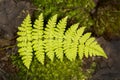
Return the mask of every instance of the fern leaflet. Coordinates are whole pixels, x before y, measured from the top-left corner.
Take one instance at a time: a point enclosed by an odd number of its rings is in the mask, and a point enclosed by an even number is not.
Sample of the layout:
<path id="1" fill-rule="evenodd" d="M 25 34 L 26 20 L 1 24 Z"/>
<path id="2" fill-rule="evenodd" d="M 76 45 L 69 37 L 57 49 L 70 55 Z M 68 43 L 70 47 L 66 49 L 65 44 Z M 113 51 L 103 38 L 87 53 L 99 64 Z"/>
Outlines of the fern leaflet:
<path id="1" fill-rule="evenodd" d="M 45 58 L 44 52 L 43 39 L 43 24 L 44 26 L 43 20 L 44 22 L 43 14 L 41 14 L 38 18 L 38 20 L 37 18 L 33 26 L 34 29 L 32 31 L 32 37 L 33 39 L 32 44 L 33 42 L 33 48 L 35 52 L 36 57 L 40 63 L 41 62 L 43 65 L 44 63 L 44 56 Z"/>
<path id="2" fill-rule="evenodd" d="M 77 29 L 79 24 L 75 24 L 73 25 L 66 31 L 65 36 L 64 43 L 63 44 L 65 52 L 66 57 L 70 60 L 72 61 L 73 59 L 74 61 L 77 55 L 77 47 L 78 43 L 77 38 L 74 37 L 76 37 L 75 33 L 76 35 L 76 31 Z"/>
<path id="3" fill-rule="evenodd" d="M 32 38 L 32 34 L 31 36 L 32 30 L 32 29 L 31 25 L 32 27 L 31 22 L 30 16 L 29 14 L 26 18 L 25 20 L 24 18 L 24 20 L 20 27 L 18 27 L 19 32 L 17 33 L 19 37 L 18 36 L 17 40 L 19 44 L 17 45 L 19 48 L 18 52 L 19 52 L 22 57 L 23 62 L 25 66 L 29 69 L 29 67 L 31 63 L 33 54 L 31 53 L 33 52 L 32 47 L 32 42 L 31 44 Z"/>
<path id="4" fill-rule="evenodd" d="M 58 22 L 57 27 L 55 29 L 55 47 L 56 57 L 62 61 L 63 61 L 63 42 L 64 34 L 67 22 L 67 17 L 64 18 Z M 56 43 L 57 43 L 57 44 L 56 45 Z"/>
<path id="5" fill-rule="evenodd" d="M 49 19 L 48 24 L 46 26 L 44 33 L 44 39 L 45 37 L 44 43 L 46 54 L 50 59 L 52 62 L 54 58 L 54 55 L 55 51 L 54 53 L 55 48 L 55 44 L 54 40 L 55 36 L 54 33 L 55 35 L 55 30 L 57 19 L 57 15 L 53 15 L 55 16 L 51 17 L 51 19 Z"/>

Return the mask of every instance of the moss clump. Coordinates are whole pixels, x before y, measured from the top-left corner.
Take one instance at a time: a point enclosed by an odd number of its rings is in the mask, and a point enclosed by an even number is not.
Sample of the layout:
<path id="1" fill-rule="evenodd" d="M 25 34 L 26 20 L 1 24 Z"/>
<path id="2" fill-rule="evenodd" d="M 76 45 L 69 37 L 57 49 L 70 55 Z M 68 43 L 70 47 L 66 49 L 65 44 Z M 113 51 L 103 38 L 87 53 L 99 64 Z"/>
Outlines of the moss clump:
<path id="1" fill-rule="evenodd" d="M 108 38 L 111 39 L 115 38 L 120 37 L 120 6 L 118 6 L 118 3 L 120 3 L 120 1 L 116 0 L 107 0 L 109 1 L 101 2 L 101 3 L 100 7 L 98 9 L 96 18 L 94 18 L 95 20 L 94 31 L 98 36 L 103 35 L 104 35 Z"/>
<path id="2" fill-rule="evenodd" d="M 94 23 L 93 22 L 90 15 L 91 10 L 95 7 L 95 5 L 93 1 L 94 0 L 53 0 L 55 1 L 51 0 L 46 0 L 48 1 L 44 0 L 32 0 L 34 4 L 35 5 L 36 5 L 38 9 L 35 13 L 35 16 L 38 16 L 39 13 L 45 13 L 45 15 L 47 19 L 52 15 L 56 14 L 56 13 L 60 15 L 59 18 L 60 16 L 60 18 L 65 16 L 69 16 L 70 18 L 69 24 L 72 24 L 76 22 L 80 22 L 81 26 L 90 26 Z"/>
<path id="3" fill-rule="evenodd" d="M 15 77 L 11 76 L 13 78 L 10 80 L 17 80 L 15 79 L 20 80 L 87 80 L 91 78 L 92 77 L 92 73 L 93 73 L 96 66 L 96 65 L 93 61 L 92 65 L 91 63 L 86 65 L 87 67 L 86 69 L 82 63 L 84 63 L 80 60 L 77 60 L 71 63 L 71 61 L 67 60 L 69 59 L 64 58 L 64 62 L 59 61 L 61 60 L 55 59 L 54 62 L 52 62 L 47 58 L 45 62 L 45 66 L 44 66 L 41 64 L 35 59 L 34 60 L 32 63 L 31 68 L 30 67 L 29 72 L 23 64 L 19 56 L 12 56 L 13 63 L 19 68 L 19 72 L 15 75 L 13 76 Z"/>

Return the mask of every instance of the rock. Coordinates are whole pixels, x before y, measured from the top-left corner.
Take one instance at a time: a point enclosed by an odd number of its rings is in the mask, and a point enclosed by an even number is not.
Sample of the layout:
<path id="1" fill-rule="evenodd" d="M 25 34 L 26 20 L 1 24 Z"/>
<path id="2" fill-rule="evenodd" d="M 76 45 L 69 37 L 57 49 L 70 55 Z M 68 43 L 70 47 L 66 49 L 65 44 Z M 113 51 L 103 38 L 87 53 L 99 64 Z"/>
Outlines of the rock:
<path id="1" fill-rule="evenodd" d="M 120 80 L 120 72 L 116 71 L 106 68 L 104 69 L 102 69 L 97 72 L 92 79 L 93 80 Z"/>
<path id="2" fill-rule="evenodd" d="M 0 38 L 12 39 L 14 36 L 17 30 L 17 28 L 21 23 L 25 17 L 27 15 L 30 8 L 30 3 L 29 2 L 21 1 L 17 2 L 17 3 L 12 0 L 1 0 L 0 3 Z"/>
<path id="3" fill-rule="evenodd" d="M 120 13 L 119 15 L 120 9 L 120 0 L 101 0 L 96 0 L 96 2 L 98 1 L 99 5 L 98 3 L 98 6 L 96 6 L 96 11 L 93 15 L 92 17 L 93 17 L 95 23 L 92 28 L 95 35 L 100 36 L 105 36 L 106 38 L 111 40 L 112 39 L 116 38 L 116 39 L 120 38 L 120 26 L 119 28 L 120 22 L 119 23 L 120 19 Z"/>
<path id="4" fill-rule="evenodd" d="M 106 40 L 102 37 L 101 37 L 97 39 L 98 43 L 101 45 L 108 56 L 108 59 L 104 59 L 102 58 L 98 60 L 98 67 L 96 68 L 98 68 L 93 76 L 92 80 L 120 80 L 120 50 L 119 52 L 120 48 L 120 40 L 116 40 L 108 41 Z"/>

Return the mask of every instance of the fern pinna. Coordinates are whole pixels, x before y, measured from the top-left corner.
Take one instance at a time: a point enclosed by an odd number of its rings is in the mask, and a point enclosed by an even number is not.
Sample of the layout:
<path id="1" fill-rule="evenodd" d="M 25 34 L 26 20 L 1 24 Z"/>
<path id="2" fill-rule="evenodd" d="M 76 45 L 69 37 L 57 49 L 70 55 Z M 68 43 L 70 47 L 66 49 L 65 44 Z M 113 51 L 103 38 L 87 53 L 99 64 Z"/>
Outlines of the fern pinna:
<path id="1" fill-rule="evenodd" d="M 35 55 L 39 62 L 42 62 L 40 63 L 44 64 L 44 56 L 45 58 L 44 54 L 44 50 L 43 43 L 44 45 L 43 40 L 43 27 L 44 25 L 43 20 L 44 22 L 43 18 L 43 14 L 42 14 L 37 18 L 39 19 L 36 19 L 35 23 L 34 23 L 32 32 L 32 36 L 33 42 L 32 40 L 33 46 L 33 48 L 35 52 Z"/>
<path id="2" fill-rule="evenodd" d="M 17 33 L 19 37 L 17 38 L 18 44 L 17 45 L 19 48 L 18 52 L 20 53 L 20 56 L 22 56 L 22 59 L 25 66 L 29 69 L 29 67 L 31 63 L 33 54 L 32 41 L 33 40 L 32 37 L 31 32 L 32 34 L 32 26 L 30 16 L 29 14 L 26 18 L 25 20 L 24 18 L 24 20 L 20 27 L 18 27 L 18 31 L 19 30 Z"/>
<path id="3" fill-rule="evenodd" d="M 44 64 L 45 56 L 47 55 L 51 61 L 53 61 L 55 56 L 55 54 L 57 58 L 61 60 L 59 61 L 63 61 L 64 53 L 66 57 L 71 61 L 75 60 L 78 53 L 80 59 L 82 59 L 84 56 L 88 58 L 88 56 L 92 57 L 93 56 L 102 56 L 106 58 L 107 58 L 106 54 L 105 53 L 98 43 L 96 41 L 94 37 L 90 37 L 91 35 L 91 33 L 87 33 L 83 34 L 85 29 L 85 27 L 78 28 L 79 24 L 78 23 L 73 25 L 67 30 L 65 30 L 67 23 L 67 17 L 66 17 L 62 19 L 58 22 L 57 21 L 57 15 L 52 16 L 48 21 L 49 22 L 45 25 L 44 26 L 44 21 L 43 14 L 40 14 L 38 18 L 38 20 L 37 18 L 32 26 L 31 21 L 29 14 L 23 22 L 19 28 L 18 26 L 18 35 L 19 37 L 17 38 L 19 50 L 17 51 L 19 52 L 25 66 L 29 69 L 29 67 L 31 63 L 33 55 L 35 55 L 35 56 L 40 63 Z"/>

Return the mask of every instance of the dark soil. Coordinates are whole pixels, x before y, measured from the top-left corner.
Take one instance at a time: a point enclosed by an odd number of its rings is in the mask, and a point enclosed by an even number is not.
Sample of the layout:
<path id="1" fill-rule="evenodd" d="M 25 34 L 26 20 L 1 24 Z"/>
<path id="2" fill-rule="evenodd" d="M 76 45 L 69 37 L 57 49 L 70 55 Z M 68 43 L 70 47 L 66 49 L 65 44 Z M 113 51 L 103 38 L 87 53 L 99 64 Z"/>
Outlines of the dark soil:
<path id="1" fill-rule="evenodd" d="M 30 2 L 25 1 L 9 0 L 0 0 L 0 80 L 10 80 L 5 77 L 7 77 L 11 74 L 14 74 L 20 70 L 15 66 L 12 63 L 10 57 L 11 54 L 15 54 L 17 53 L 16 40 L 17 34 L 16 36 L 17 28 L 21 23 L 25 17 L 28 13 L 32 13 L 31 6 Z M 98 65 L 98 66 L 93 76 L 92 80 L 120 80 L 120 51 L 119 53 L 120 47 L 120 39 L 116 40 L 108 41 L 102 37 L 97 39 L 98 41 L 101 45 L 107 54 L 108 55 L 108 59 L 98 58 L 97 57 L 96 61 Z"/>

